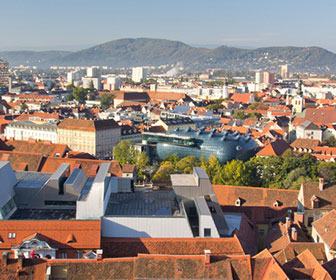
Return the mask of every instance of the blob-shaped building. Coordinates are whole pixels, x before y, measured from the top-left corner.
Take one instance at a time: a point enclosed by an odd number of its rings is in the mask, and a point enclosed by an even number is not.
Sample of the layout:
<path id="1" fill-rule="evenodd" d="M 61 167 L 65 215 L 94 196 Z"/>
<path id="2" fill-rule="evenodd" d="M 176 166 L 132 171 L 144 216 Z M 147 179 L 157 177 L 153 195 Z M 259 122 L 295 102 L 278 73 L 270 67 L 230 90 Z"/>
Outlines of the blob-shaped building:
<path id="1" fill-rule="evenodd" d="M 224 163 L 233 159 L 247 160 L 255 154 L 257 146 L 257 143 L 252 139 L 250 134 L 242 135 L 238 132 L 230 133 L 227 130 L 217 134 L 216 129 L 207 131 L 203 128 L 196 130 L 189 128 L 182 130 L 177 129 L 169 134 L 154 133 L 146 132 L 143 135 L 143 139 L 145 143 L 157 143 L 157 153 L 160 159 L 165 159 L 168 154 L 175 154 L 181 158 L 189 156 L 195 156 L 200 159 L 203 154 L 207 160 L 212 154 L 218 158 L 221 163 Z"/>

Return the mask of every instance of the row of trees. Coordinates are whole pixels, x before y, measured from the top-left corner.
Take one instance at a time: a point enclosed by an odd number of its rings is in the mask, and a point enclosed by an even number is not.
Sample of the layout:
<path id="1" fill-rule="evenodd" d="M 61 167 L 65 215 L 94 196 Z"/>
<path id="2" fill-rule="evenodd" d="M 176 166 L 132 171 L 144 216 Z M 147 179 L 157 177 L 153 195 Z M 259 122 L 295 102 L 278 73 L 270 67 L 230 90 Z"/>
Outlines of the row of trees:
<path id="1" fill-rule="evenodd" d="M 138 152 L 134 147 L 130 141 L 122 141 L 113 149 L 114 159 L 123 165 L 127 163 L 136 165 L 139 179 L 147 176 L 151 173 L 151 180 L 158 182 L 170 182 L 170 174 L 191 174 L 193 171 L 193 167 L 203 167 L 207 173 L 212 183 L 217 184 L 260 187 L 270 188 L 293 189 L 299 189 L 303 182 L 318 181 L 318 177 L 323 177 L 326 182 L 336 182 L 336 163 L 332 162 L 319 162 L 314 157 L 307 153 L 299 154 L 294 154 L 291 150 L 287 150 L 281 157 L 254 157 L 245 162 L 238 160 L 233 160 L 222 165 L 215 156 L 211 155 L 208 160 L 203 156 L 199 159 L 194 156 L 180 158 L 176 155 L 172 154 L 167 156 L 165 160 L 155 164 L 150 168 L 150 160 L 145 152 Z"/>
<path id="2" fill-rule="evenodd" d="M 169 182 L 170 178 L 170 174 L 177 173 L 183 173 L 187 174 L 192 173 L 193 166 L 200 166 L 204 168 L 213 184 L 220 184 L 271 188 L 292 189 L 299 189 L 302 182 L 317 181 L 319 177 L 323 177 L 326 182 L 336 182 L 336 163 L 330 162 L 319 162 L 309 154 L 293 154 L 291 150 L 287 150 L 282 157 L 254 157 L 245 162 L 238 160 L 233 160 L 222 165 L 215 156 L 211 155 L 208 161 L 203 156 L 201 159 L 191 156 L 180 159 L 175 155 L 170 155 L 161 163 L 152 177 L 153 181 L 160 181 Z"/>
<path id="3" fill-rule="evenodd" d="M 72 94 L 69 93 L 67 96 L 67 101 L 70 101 L 75 100 L 79 102 L 84 103 L 86 99 L 87 100 L 94 100 L 96 99 L 96 95 L 93 91 L 96 89 L 92 88 L 85 89 L 82 87 L 76 87 L 71 84 L 67 88 L 67 90 L 72 90 Z M 105 110 L 109 108 L 112 103 L 113 97 L 113 95 L 109 94 L 103 94 L 100 98 L 100 103 L 101 107 Z"/>

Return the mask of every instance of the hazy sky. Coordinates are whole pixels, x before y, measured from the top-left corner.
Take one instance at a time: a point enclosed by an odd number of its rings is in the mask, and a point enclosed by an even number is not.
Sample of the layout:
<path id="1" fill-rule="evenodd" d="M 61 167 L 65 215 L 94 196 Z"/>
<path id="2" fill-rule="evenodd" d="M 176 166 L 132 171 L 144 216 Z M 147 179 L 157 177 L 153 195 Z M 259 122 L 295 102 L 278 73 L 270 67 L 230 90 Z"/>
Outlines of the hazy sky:
<path id="1" fill-rule="evenodd" d="M 266 0 L 0 0 L 0 50 L 32 49 L 36 50 L 57 49 L 77 50 L 115 39 L 145 37 L 177 40 L 194 45 L 224 45 L 244 47 L 283 46 L 320 46 L 332 51 L 336 52 L 336 0 L 330 0 L 284 0 L 280 1 Z"/>

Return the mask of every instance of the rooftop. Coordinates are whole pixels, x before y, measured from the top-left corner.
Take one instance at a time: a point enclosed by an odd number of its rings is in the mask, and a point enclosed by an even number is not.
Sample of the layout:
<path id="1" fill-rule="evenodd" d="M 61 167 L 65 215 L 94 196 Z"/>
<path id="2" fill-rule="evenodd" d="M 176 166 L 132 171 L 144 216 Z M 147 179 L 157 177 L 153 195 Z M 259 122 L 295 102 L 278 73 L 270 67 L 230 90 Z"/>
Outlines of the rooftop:
<path id="1" fill-rule="evenodd" d="M 112 193 L 109 200 L 107 208 L 105 214 L 107 216 L 172 216 L 181 215 L 179 212 L 180 208 L 176 199 L 175 193 L 172 191 L 136 191 L 132 193 Z"/>

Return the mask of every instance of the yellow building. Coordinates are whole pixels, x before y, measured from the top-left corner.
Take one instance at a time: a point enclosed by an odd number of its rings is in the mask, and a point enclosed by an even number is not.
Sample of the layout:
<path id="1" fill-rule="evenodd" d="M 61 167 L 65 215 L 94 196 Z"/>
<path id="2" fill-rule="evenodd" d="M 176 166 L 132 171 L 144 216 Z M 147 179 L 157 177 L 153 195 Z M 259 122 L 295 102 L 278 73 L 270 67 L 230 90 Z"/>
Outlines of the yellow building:
<path id="1" fill-rule="evenodd" d="M 93 120 L 71 119 L 66 119 L 59 123 L 57 130 L 58 143 L 65 144 L 73 151 L 85 152 L 99 157 L 110 156 L 112 153 L 112 148 L 120 142 L 121 133 L 121 129 L 117 123 L 113 119 L 105 120 Z"/>

